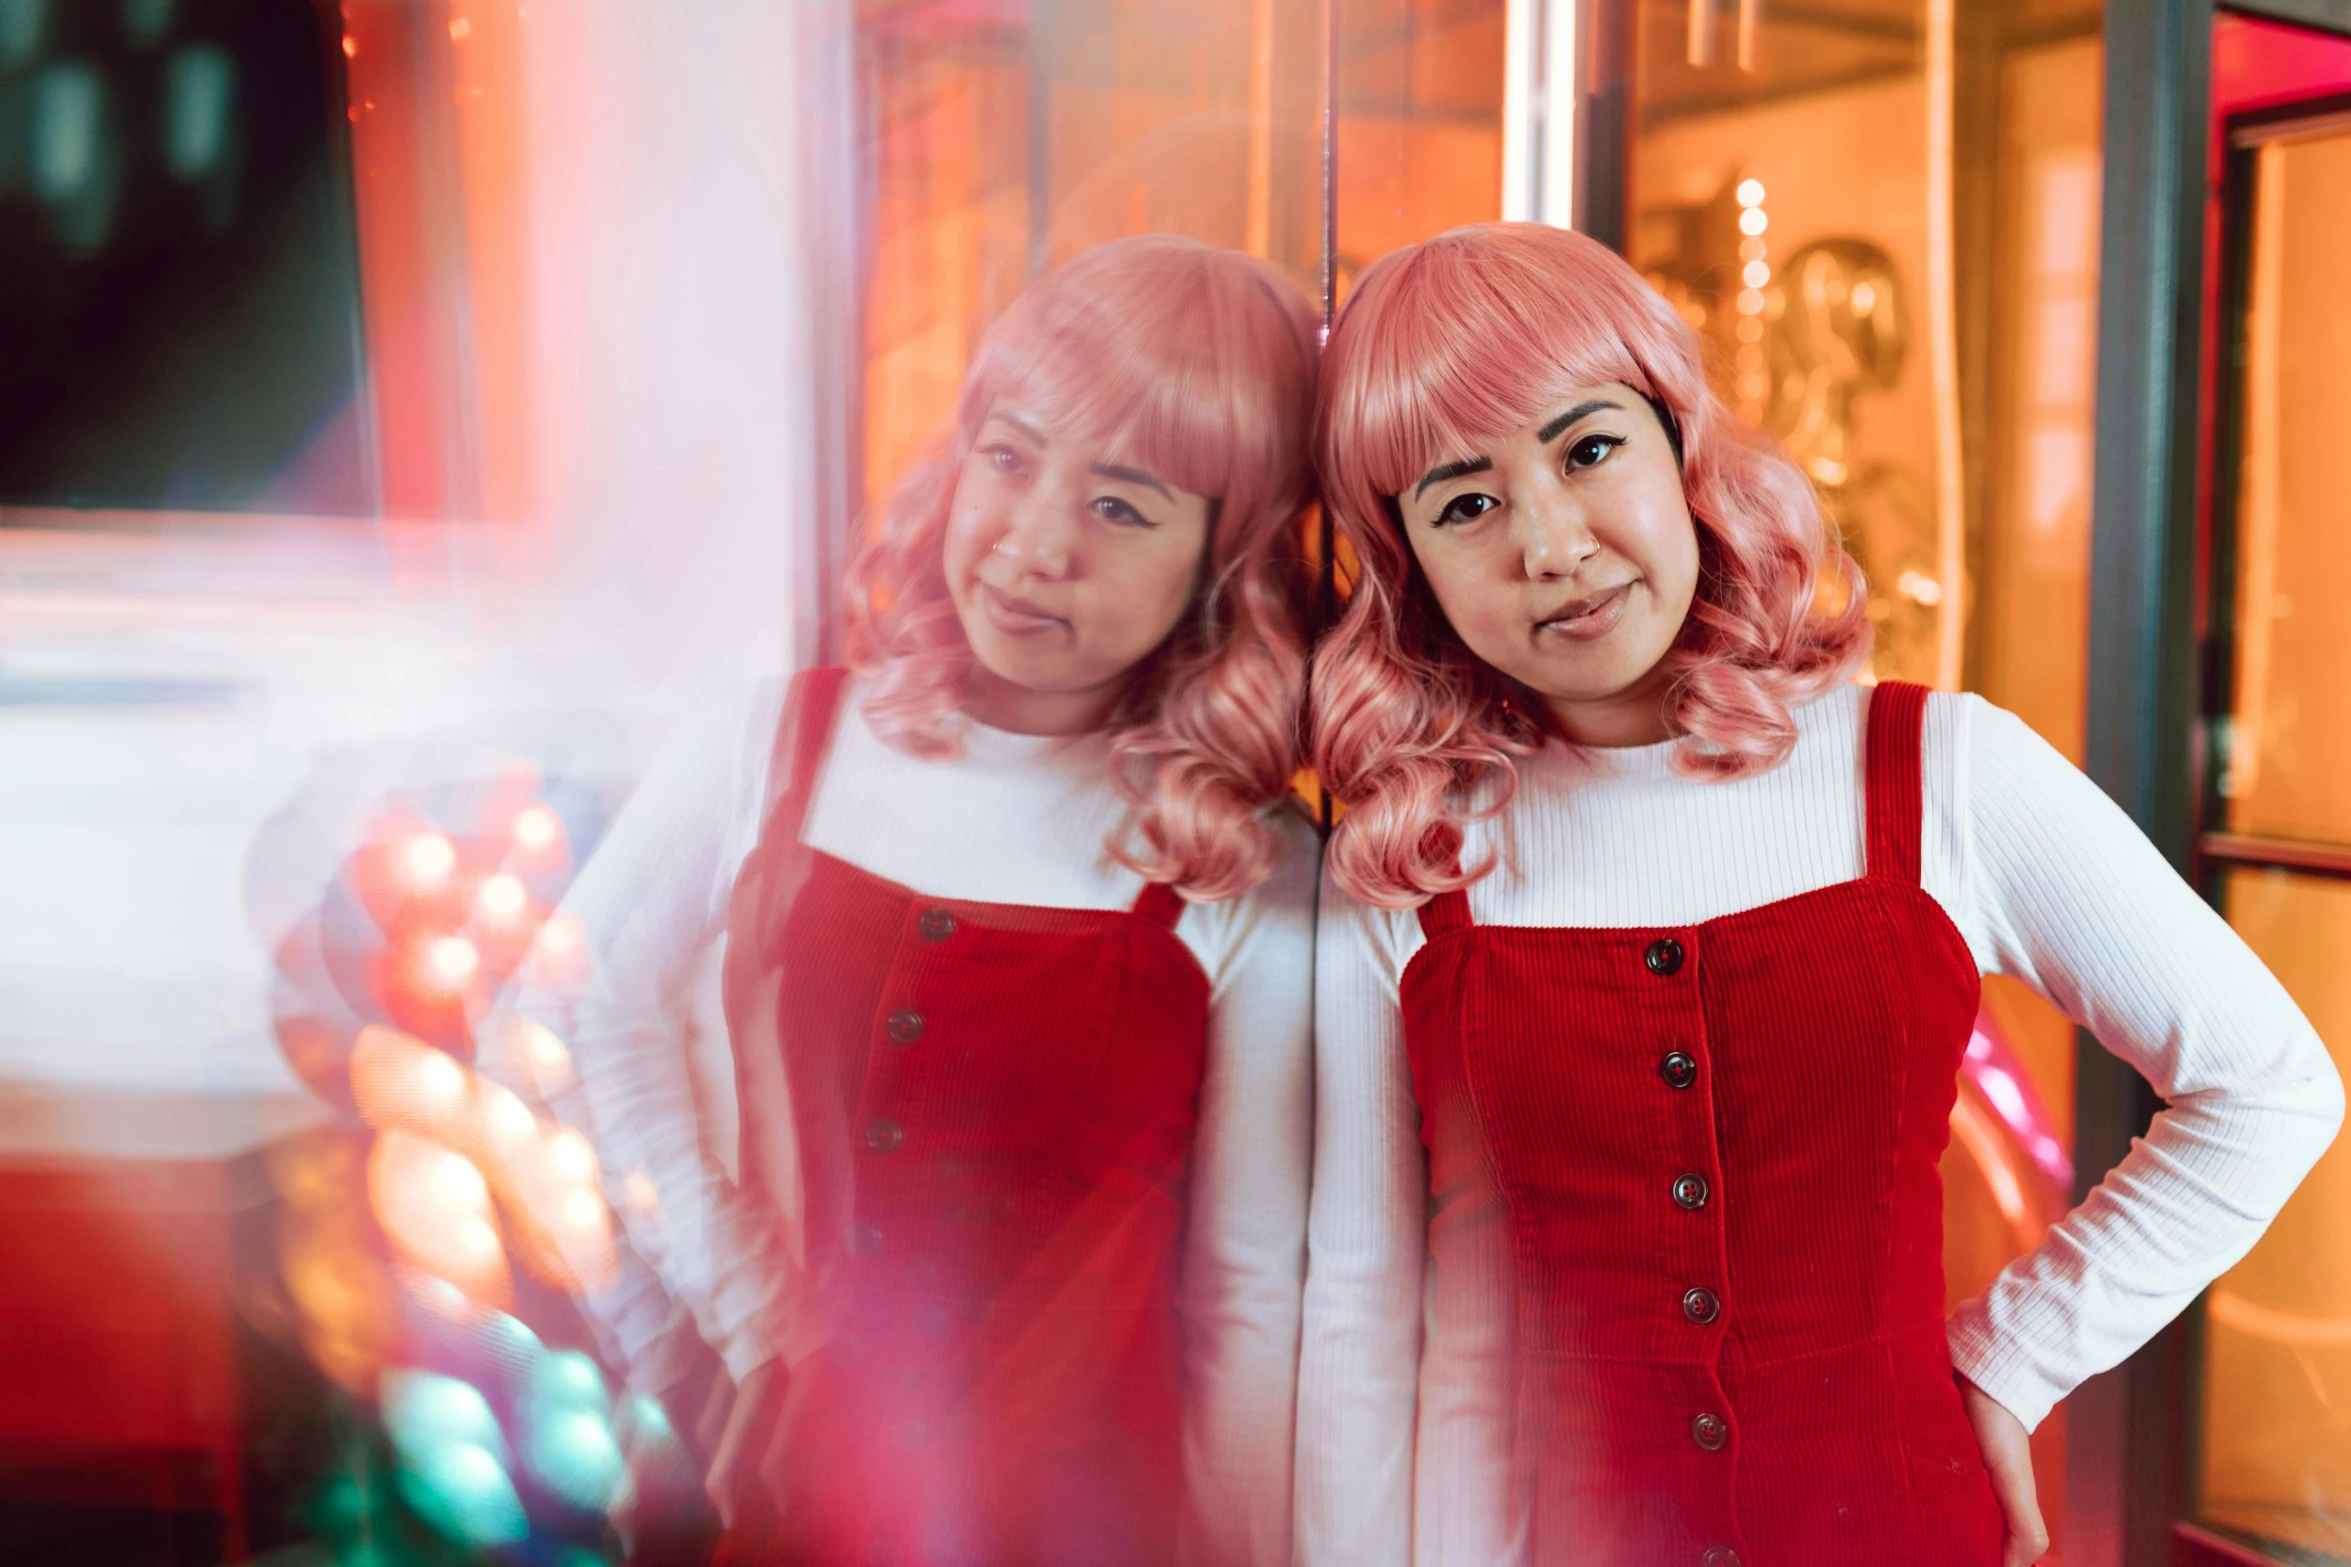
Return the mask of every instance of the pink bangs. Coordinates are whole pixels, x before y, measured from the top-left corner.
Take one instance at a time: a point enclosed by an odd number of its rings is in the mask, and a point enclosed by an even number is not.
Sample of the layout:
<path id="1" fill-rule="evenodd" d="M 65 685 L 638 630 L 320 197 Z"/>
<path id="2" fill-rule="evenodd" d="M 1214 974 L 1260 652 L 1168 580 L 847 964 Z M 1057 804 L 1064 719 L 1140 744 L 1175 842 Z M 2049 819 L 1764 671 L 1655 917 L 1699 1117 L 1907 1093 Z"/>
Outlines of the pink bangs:
<path id="1" fill-rule="evenodd" d="M 956 478 L 991 407 L 1012 402 L 1058 431 L 1101 443 L 1217 504 L 1204 582 L 1191 614 L 1136 673 L 1110 721 L 1116 780 L 1135 808 L 1130 826 L 1109 848 L 1124 863 L 1201 901 L 1234 896 L 1268 872 L 1276 845 L 1262 812 L 1285 795 L 1299 762 L 1303 577 L 1297 522 L 1312 482 L 1305 450 L 1315 379 L 1315 318 L 1302 293 L 1271 263 L 1178 238 L 1150 236 L 1116 241 L 1080 255 L 1035 283 L 987 334 L 966 377 L 951 432 L 893 493 L 881 527 L 850 573 L 851 658 L 870 686 L 862 708 L 879 735 L 915 755 L 942 757 L 959 751 L 956 717 L 972 659 L 944 581 L 943 538 Z"/>
<path id="2" fill-rule="evenodd" d="M 1348 808 L 1326 855 L 1335 879 L 1355 897 L 1397 908 L 1481 877 L 1491 866 L 1457 867 L 1462 790 L 1498 770 L 1508 785 L 1513 758 L 1541 746 L 1547 733 L 1539 700 L 1473 656 L 1450 630 L 1426 589 L 1392 509 L 1392 498 L 1433 463 L 1523 425 L 1572 387 L 1618 381 L 1652 400 L 1674 437 L 1701 550 L 1700 591 L 1672 660 L 1677 769 L 1694 776 L 1724 779 L 1779 763 L 1795 739 L 1788 708 L 1852 677 L 1870 645 L 1859 572 L 1832 540 L 1807 479 L 1766 440 L 1741 428 L 1707 386 L 1696 335 L 1618 256 L 1582 235 L 1537 224 L 1488 224 L 1457 230 L 1384 257 L 1361 278 L 1327 346 L 1315 440 L 1325 496 L 1362 569 L 1345 615 L 1314 656 L 1314 757 L 1325 786 Z M 1848 592 L 1833 615 L 1815 610 L 1826 577 L 1842 577 Z"/>
<path id="3" fill-rule="evenodd" d="M 1346 374 L 1328 373 L 1323 390 L 1324 481 L 1340 478 L 1369 497 L 1394 496 L 1441 454 L 1517 428 L 1573 386 L 1619 381 L 1656 400 L 1686 402 L 1706 393 L 1695 341 L 1669 306 L 1621 264 L 1563 288 L 1554 236 L 1616 261 L 1612 253 L 1566 231 L 1526 224 L 1524 234 L 1494 225 L 1448 234 L 1382 260 L 1374 302 L 1349 310 L 1379 317 L 1377 329 L 1351 348 Z M 1333 472 L 1327 443 L 1343 430 L 1348 444 L 1345 472 Z M 1361 300 L 1374 280 L 1368 273 L 1355 297 Z"/>

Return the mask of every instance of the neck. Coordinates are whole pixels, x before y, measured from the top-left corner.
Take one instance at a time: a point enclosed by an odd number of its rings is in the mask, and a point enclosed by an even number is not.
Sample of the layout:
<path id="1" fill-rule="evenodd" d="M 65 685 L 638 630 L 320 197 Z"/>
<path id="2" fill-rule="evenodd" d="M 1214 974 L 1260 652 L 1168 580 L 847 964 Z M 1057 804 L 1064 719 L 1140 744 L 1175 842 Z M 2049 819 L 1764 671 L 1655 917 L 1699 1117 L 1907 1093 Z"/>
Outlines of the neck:
<path id="1" fill-rule="evenodd" d="M 1123 687 L 1123 678 L 1097 687 L 1068 692 L 1033 689 L 1004 680 L 982 667 L 973 667 L 962 709 L 978 723 L 1008 732 L 1036 736 L 1068 736 L 1094 731 L 1106 722 Z"/>
<path id="2" fill-rule="evenodd" d="M 1672 719 L 1669 700 L 1671 681 L 1662 661 L 1640 680 L 1618 692 L 1591 699 L 1575 699 L 1547 696 L 1543 698 L 1565 738 L 1577 745 L 1601 748 L 1623 748 L 1660 743 L 1676 738 L 1680 732 Z"/>

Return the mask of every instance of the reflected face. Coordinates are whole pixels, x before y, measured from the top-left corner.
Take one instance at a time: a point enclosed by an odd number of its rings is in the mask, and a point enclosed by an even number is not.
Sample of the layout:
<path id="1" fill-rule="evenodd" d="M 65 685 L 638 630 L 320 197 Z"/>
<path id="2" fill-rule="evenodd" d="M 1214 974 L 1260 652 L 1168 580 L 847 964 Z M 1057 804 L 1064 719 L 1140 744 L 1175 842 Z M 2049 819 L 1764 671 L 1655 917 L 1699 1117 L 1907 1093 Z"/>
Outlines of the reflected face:
<path id="1" fill-rule="evenodd" d="M 1516 431 L 1442 458 L 1396 500 L 1409 544 L 1450 623 L 1474 655 L 1542 696 L 1572 739 L 1591 744 L 1635 744 L 1664 739 L 1665 660 L 1680 634 L 1695 595 L 1699 564 L 1696 534 L 1667 432 L 1646 397 L 1624 385 L 1609 383 L 1575 389 Z"/>
<path id="2" fill-rule="evenodd" d="M 1116 701 L 1127 676 L 1169 636 L 1193 600 L 1209 538 L 1211 501 L 1177 487 L 1111 446 L 1060 436 L 1015 407 L 992 407 L 958 477 L 945 539 L 944 562 L 951 596 L 977 663 L 969 706 L 984 723 L 1039 732 L 1090 727 Z"/>

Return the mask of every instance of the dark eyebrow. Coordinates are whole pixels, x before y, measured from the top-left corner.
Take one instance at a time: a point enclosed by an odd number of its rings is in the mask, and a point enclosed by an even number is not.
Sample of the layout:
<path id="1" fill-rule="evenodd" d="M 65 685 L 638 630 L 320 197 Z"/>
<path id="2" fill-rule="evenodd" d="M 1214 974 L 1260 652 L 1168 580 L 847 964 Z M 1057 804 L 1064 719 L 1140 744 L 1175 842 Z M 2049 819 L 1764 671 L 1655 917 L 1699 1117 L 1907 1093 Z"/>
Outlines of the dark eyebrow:
<path id="1" fill-rule="evenodd" d="M 1577 404 L 1543 425 L 1538 432 L 1538 442 L 1546 445 L 1571 426 L 1591 414 L 1604 409 L 1623 411 L 1622 404 L 1604 399 L 1594 399 Z"/>
<path id="2" fill-rule="evenodd" d="M 1481 456 L 1438 465 L 1429 470 L 1419 482 L 1414 491 L 1416 501 L 1431 485 L 1474 473 L 1490 471 L 1493 466 L 1491 458 Z"/>
<path id="3" fill-rule="evenodd" d="M 1090 464 L 1089 472 L 1097 476 L 1148 487 L 1172 502 L 1173 494 L 1169 486 L 1157 477 L 1145 470 L 1108 463 Z"/>

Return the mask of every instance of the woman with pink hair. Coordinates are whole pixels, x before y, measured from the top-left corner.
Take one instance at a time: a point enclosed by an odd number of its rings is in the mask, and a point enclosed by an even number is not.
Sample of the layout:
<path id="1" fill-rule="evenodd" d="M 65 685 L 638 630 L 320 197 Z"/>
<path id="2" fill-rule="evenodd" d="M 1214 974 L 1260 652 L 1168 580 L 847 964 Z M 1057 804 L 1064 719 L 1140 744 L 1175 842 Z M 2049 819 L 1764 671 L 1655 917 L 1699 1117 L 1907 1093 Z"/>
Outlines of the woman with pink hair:
<path id="1" fill-rule="evenodd" d="M 569 1039 L 630 1238 L 687 1304 L 742 1388 L 712 1476 L 747 1559 L 792 1564 L 1286 1562 L 1290 1545 L 1291 1431 L 1310 1133 L 1313 825 L 1284 803 L 1299 760 L 1300 552 L 1317 324 L 1301 293 L 1270 263 L 1173 238 L 1135 238 L 1098 247 L 1039 279 L 986 335 L 942 446 L 903 481 L 851 576 L 851 668 L 813 671 L 683 743 L 633 800 L 573 898 L 597 956 L 592 988 L 553 1023 Z M 696 1130 L 686 1075 L 663 1057 L 664 1005 L 723 927 L 725 1010 L 740 1103 L 740 1187 L 718 1176 Z"/>
<path id="2" fill-rule="evenodd" d="M 1794 466 L 1735 424 L 1705 383 L 1695 334 L 1619 259 L 1581 235 L 1530 225 L 1478 225 L 1391 254 L 1364 273 L 1327 347 L 1316 429 L 1325 492 L 1361 573 L 1312 674 L 1315 764 L 1346 811 L 1327 849 L 1317 971 L 1317 1135 L 1299 1402 L 1299 1546 L 1308 1562 L 2020 1566 L 2045 1547 L 2026 1434 L 2071 1387 L 2133 1351 L 2249 1247 L 2336 1132 L 2343 1088 L 2318 1038 L 2274 978 L 2099 791 L 2013 717 L 1973 697 L 1853 683 L 1870 649 L 1861 585 Z M 1939 1163 L 1983 973 L 2022 978 L 2145 1074 L 2170 1104 L 2120 1167 L 1985 1293 L 1945 1315 Z"/>

